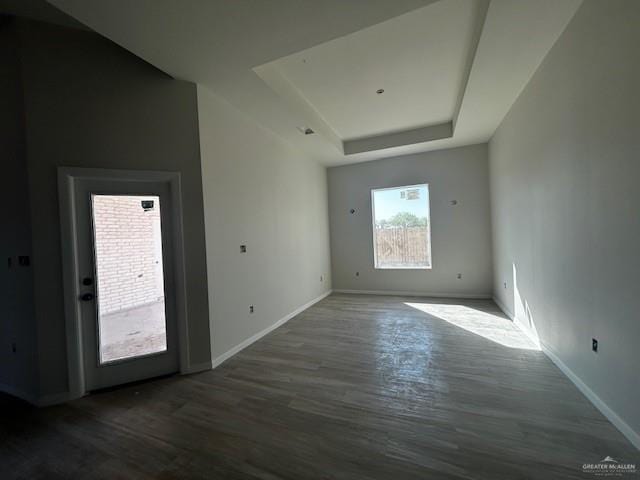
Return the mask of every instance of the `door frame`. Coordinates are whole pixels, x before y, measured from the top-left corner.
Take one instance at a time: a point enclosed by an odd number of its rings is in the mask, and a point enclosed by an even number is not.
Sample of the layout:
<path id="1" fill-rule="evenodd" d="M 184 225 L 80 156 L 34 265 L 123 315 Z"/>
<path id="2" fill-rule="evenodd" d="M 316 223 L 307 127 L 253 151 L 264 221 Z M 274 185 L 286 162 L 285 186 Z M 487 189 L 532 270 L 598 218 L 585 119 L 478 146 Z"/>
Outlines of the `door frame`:
<path id="1" fill-rule="evenodd" d="M 82 397 L 87 393 L 85 381 L 83 336 L 79 297 L 80 293 L 80 276 L 77 242 L 77 225 L 75 201 L 76 183 L 81 180 L 101 180 L 123 182 L 127 181 L 165 183 L 169 186 L 172 205 L 171 215 L 172 219 L 173 264 L 175 291 L 176 316 L 178 339 L 178 354 L 180 373 L 189 373 L 189 357 L 186 280 L 185 265 L 181 181 L 180 172 L 125 170 L 71 167 L 58 167 L 58 183 L 61 235 L 61 245 L 63 277 L 67 356 L 70 399 Z"/>

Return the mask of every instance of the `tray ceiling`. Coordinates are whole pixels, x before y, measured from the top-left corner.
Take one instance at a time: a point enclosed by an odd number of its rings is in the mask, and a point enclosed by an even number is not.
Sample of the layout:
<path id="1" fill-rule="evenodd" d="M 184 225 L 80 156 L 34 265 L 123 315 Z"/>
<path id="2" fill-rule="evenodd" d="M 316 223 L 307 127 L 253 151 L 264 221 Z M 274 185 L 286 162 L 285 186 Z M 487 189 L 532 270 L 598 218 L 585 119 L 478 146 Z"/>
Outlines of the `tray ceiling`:
<path id="1" fill-rule="evenodd" d="M 109 0 L 48 0 L 61 10 L 176 78 L 199 83 L 293 145 L 329 166 L 487 141 L 581 4 L 581 0 L 373 0 L 362 1 L 260 0 Z M 303 133 L 311 128 L 313 135 Z"/>

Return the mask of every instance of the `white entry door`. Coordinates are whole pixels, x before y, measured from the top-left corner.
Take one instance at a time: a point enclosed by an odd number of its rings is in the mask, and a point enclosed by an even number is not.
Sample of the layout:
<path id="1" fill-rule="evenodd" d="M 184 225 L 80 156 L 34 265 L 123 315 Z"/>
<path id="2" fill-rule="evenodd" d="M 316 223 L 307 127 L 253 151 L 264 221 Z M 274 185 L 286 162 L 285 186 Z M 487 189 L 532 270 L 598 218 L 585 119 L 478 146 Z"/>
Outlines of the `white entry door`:
<path id="1" fill-rule="evenodd" d="M 179 368 L 172 233 L 172 207 L 169 183 L 88 178 L 77 180 L 74 185 L 76 247 L 79 290 L 78 297 L 85 390 L 90 391 L 177 372 Z"/>

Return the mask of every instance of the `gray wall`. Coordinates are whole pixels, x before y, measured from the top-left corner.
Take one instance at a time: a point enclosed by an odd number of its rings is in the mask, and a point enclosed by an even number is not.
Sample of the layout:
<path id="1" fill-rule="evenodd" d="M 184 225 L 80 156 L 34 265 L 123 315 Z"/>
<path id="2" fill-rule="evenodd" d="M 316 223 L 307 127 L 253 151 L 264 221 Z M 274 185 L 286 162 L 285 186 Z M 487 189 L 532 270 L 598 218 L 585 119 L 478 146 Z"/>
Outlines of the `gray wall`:
<path id="1" fill-rule="evenodd" d="M 640 308 L 637 300 L 640 295 L 640 158 L 640 51 L 640 2 L 633 0 L 585 1 L 521 95 L 489 144 L 493 219 L 495 290 L 498 300 L 516 315 L 517 322 L 535 327 L 542 342 L 638 434 L 640 430 L 640 347 Z M 592 336 L 600 341 L 598 354 L 591 352 Z"/>
<path id="2" fill-rule="evenodd" d="M 33 287 L 32 268 L 18 266 L 17 257 L 21 255 L 31 256 L 31 238 L 27 168 L 26 162 L 23 99 L 17 32 L 14 20 L 0 17 L 0 157 L 3 178 L 7 179 L 0 190 L 0 314 L 0 389 L 25 398 L 32 398 L 36 389 L 36 338 L 33 304 Z"/>
<path id="3" fill-rule="evenodd" d="M 174 80 L 104 38 L 92 33 L 26 21 L 22 26 L 22 56 L 25 97 L 27 152 L 33 236 L 33 255 L 36 314 L 38 333 L 40 395 L 65 392 L 68 388 L 57 185 L 56 172 L 57 166 L 98 167 L 124 169 L 181 171 L 182 176 L 186 261 L 187 301 L 191 364 L 200 364 L 210 361 L 208 309 L 201 174 L 199 148 L 196 88 L 193 84 Z"/>
<path id="4" fill-rule="evenodd" d="M 204 88 L 198 87 L 198 99 L 206 223 L 207 261 L 209 272 L 209 296 L 213 358 L 220 357 L 302 306 L 331 289 L 326 177 L 325 168 L 307 158 L 271 132 L 258 125 Z M 240 244 L 247 245 L 247 253 L 240 253 Z M 249 313 L 249 305 L 255 306 L 254 314 Z"/>
<path id="5" fill-rule="evenodd" d="M 486 144 L 406 156 L 331 168 L 328 171 L 333 289 L 368 291 L 404 292 L 449 296 L 491 296 L 492 271 L 487 152 Z M 374 270 L 371 206 L 371 189 L 415 184 L 428 183 L 430 190 L 432 257 L 433 268 L 429 270 Z M 455 206 L 451 204 L 454 199 L 459 203 Z M 461 279 L 456 278 L 458 273 L 463 274 Z M 352 207 L 356 213 L 349 214 Z"/>

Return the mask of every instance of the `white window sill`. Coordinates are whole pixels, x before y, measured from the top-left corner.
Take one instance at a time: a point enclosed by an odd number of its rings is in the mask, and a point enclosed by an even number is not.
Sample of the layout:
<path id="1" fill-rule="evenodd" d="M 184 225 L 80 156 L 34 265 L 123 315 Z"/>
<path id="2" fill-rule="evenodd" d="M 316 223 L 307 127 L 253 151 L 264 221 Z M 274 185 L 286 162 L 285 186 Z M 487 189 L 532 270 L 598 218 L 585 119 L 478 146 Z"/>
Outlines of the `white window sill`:
<path id="1" fill-rule="evenodd" d="M 431 266 L 425 267 L 417 267 L 411 266 L 409 267 L 396 266 L 392 267 L 374 267 L 375 270 L 431 270 L 432 268 Z"/>

